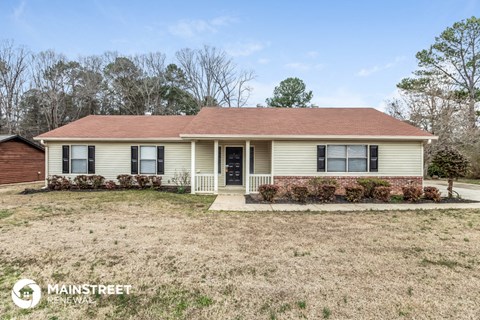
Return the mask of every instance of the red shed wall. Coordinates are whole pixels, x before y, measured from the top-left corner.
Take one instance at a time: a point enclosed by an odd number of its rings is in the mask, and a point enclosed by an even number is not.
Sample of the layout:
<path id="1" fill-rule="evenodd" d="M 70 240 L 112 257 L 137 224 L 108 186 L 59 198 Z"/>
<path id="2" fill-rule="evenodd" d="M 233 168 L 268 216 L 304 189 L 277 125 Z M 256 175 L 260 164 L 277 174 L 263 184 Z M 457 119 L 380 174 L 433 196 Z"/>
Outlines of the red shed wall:
<path id="1" fill-rule="evenodd" d="M 36 181 L 45 179 L 45 161 L 44 152 L 22 142 L 13 140 L 0 143 L 0 184 Z"/>

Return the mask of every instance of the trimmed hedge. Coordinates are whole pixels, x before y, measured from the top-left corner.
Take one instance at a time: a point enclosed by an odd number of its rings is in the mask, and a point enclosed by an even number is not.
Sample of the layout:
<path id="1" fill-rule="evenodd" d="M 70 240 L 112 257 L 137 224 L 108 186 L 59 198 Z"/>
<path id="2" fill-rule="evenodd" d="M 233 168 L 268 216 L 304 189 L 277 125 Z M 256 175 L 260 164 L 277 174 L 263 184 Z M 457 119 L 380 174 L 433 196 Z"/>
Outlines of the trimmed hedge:
<path id="1" fill-rule="evenodd" d="M 368 198 L 372 198 L 374 197 L 373 193 L 375 188 L 378 187 L 390 187 L 390 183 L 384 180 L 376 178 L 359 178 L 361 179 L 357 179 L 357 183 L 363 187 L 364 189 L 364 196 Z"/>
<path id="2" fill-rule="evenodd" d="M 376 201 L 377 200 L 384 202 L 389 202 L 391 197 L 391 187 L 383 186 L 378 186 L 374 188 L 373 193 L 373 197 Z"/>
<path id="3" fill-rule="evenodd" d="M 423 192 L 421 187 L 411 185 L 409 186 L 402 187 L 403 197 L 405 201 L 414 202 L 415 202 L 419 201 L 421 197 Z"/>
<path id="4" fill-rule="evenodd" d="M 347 201 L 352 202 L 359 202 L 363 199 L 364 195 L 364 187 L 360 185 L 351 185 L 345 187 L 346 197 Z"/>
<path id="5" fill-rule="evenodd" d="M 274 198 L 277 194 L 279 190 L 279 186 L 271 184 L 263 184 L 258 187 L 258 190 L 264 200 L 269 202 L 273 202 L 274 200 Z"/>
<path id="6" fill-rule="evenodd" d="M 425 187 L 424 186 L 423 192 L 424 190 L 424 198 L 428 200 L 432 200 L 435 202 L 440 202 L 441 200 L 441 193 L 438 188 L 429 186 Z"/>

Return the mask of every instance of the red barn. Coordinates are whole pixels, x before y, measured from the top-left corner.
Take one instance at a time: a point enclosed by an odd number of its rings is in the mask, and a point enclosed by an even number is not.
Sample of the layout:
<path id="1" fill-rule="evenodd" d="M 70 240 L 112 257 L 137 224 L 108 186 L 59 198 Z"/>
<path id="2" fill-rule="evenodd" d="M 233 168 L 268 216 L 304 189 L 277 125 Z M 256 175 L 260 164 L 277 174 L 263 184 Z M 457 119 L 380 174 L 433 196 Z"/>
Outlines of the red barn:
<path id="1" fill-rule="evenodd" d="M 45 179 L 45 162 L 44 149 L 40 146 L 28 140 L 17 135 L 0 135 L 0 184 L 27 182 L 43 180 Z"/>

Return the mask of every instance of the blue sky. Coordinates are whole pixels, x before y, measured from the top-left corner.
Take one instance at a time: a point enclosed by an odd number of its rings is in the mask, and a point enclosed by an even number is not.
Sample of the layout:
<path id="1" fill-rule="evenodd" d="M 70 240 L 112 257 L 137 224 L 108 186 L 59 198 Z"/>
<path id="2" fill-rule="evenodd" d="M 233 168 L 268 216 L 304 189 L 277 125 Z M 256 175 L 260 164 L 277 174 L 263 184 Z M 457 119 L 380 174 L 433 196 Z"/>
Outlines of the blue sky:
<path id="1" fill-rule="evenodd" d="M 248 105 L 264 104 L 280 81 L 288 77 L 300 77 L 314 94 L 313 102 L 320 106 L 369 106 L 382 109 L 384 100 L 396 94 L 396 83 L 416 68 L 415 53 L 433 43 L 435 37 L 455 22 L 480 13 L 480 0 L 468 0 L 332 1 L 144 1 L 82 0 L 76 1 L 0 0 L 0 39 L 13 39 L 15 43 L 25 45 L 34 51 L 53 49 L 72 58 L 111 51 L 129 54 L 157 51 L 165 53 L 169 61 L 173 61 L 175 51 L 184 47 L 197 48 L 207 44 L 226 50 L 241 68 L 253 69 L 258 76 L 252 84 L 254 90 Z"/>

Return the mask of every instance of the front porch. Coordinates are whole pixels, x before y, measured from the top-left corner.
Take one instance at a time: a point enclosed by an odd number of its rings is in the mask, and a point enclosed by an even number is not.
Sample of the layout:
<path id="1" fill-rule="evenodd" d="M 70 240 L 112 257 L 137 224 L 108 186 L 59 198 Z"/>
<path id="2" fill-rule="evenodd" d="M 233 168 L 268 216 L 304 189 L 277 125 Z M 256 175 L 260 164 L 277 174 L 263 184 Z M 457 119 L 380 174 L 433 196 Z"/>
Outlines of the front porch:
<path id="1" fill-rule="evenodd" d="M 258 140 L 252 141 L 248 140 L 244 141 L 232 140 L 201 140 L 199 141 L 191 141 L 191 190 L 192 194 L 198 193 L 211 194 L 244 194 L 257 193 L 260 185 L 265 184 L 269 184 L 273 182 L 272 165 L 273 156 L 272 152 L 273 141 Z"/>

